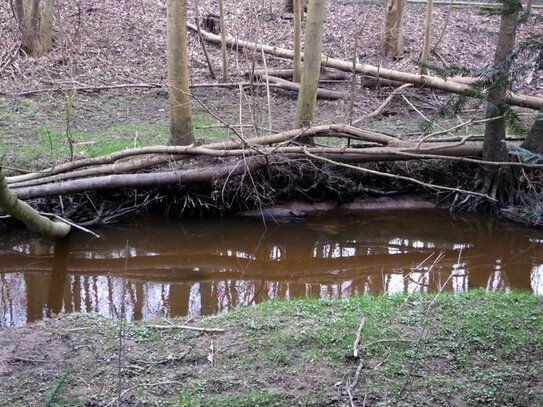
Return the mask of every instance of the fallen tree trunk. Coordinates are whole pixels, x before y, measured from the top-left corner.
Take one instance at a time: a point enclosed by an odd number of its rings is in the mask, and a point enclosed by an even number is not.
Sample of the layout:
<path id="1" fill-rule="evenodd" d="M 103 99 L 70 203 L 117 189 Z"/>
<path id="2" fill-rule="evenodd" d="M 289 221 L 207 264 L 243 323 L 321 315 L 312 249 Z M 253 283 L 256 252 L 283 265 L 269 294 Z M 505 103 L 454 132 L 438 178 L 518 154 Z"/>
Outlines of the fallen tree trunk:
<path id="1" fill-rule="evenodd" d="M 432 88 L 467 96 L 480 97 L 479 91 L 469 84 L 464 84 L 451 80 L 446 80 L 438 77 L 402 72 L 366 64 L 358 63 L 353 66 L 353 62 L 322 56 L 322 65 L 340 70 L 346 72 L 354 72 L 375 77 Z M 295 56 L 292 50 L 273 46 L 263 45 L 230 37 L 226 38 L 227 45 L 235 49 L 243 49 L 254 50 L 281 58 L 291 59 Z M 543 98 L 526 95 L 521 95 L 510 92 L 506 97 L 506 101 L 513 105 L 540 110 L 543 106 Z M 221 37 L 208 32 L 202 31 L 202 35 L 206 41 L 214 43 L 221 44 Z M 197 31 L 196 26 L 187 23 L 187 27 L 193 31 Z"/>

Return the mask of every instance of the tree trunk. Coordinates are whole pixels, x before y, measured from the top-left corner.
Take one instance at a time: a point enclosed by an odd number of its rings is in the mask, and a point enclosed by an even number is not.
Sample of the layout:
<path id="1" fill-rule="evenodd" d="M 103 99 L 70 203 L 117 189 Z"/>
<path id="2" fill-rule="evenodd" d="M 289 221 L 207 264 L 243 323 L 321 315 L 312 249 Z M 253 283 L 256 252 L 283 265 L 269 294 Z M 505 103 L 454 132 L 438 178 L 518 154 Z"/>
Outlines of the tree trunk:
<path id="1" fill-rule="evenodd" d="M 54 10 L 54 0 L 44 0 L 43 8 L 41 13 L 40 28 L 40 55 L 48 53 L 52 50 L 52 29 Z"/>
<path id="2" fill-rule="evenodd" d="M 520 22 L 525 23 L 528 19 L 531 14 L 533 0 L 526 0 L 526 4 L 525 9 L 520 19 Z"/>
<path id="3" fill-rule="evenodd" d="M 505 141 L 507 123 L 504 115 L 507 111 L 506 97 L 509 87 L 509 76 L 510 68 L 507 63 L 507 59 L 514 49 L 519 13 L 521 9 L 520 2 L 517 0 L 517 7 L 504 3 L 493 66 L 496 72 L 493 82 L 488 92 L 486 118 L 500 117 L 485 124 L 485 133 L 483 145 L 483 160 L 490 161 L 509 161 L 508 150 Z M 497 168 L 486 168 L 484 174 L 483 192 L 490 194 L 497 202 L 499 206 L 493 205 L 489 210 L 493 211 L 500 206 L 515 205 L 515 178 L 510 167 Z"/>
<path id="4" fill-rule="evenodd" d="M 306 22 L 305 35 L 304 63 L 300 90 L 298 96 L 296 114 L 295 127 L 309 127 L 312 123 L 315 111 L 318 84 L 320 75 L 321 65 L 322 43 L 322 35 L 324 22 L 325 8 L 326 0 L 310 0 L 308 3 L 308 10 Z"/>
<path id="5" fill-rule="evenodd" d="M 167 5 L 167 44 L 168 66 L 169 99 L 170 109 L 170 144 L 177 145 L 188 145 L 193 143 L 194 139 L 192 131 L 192 114 L 190 94 L 188 72 L 187 34 L 186 27 L 186 0 L 168 0 Z"/>
<path id="6" fill-rule="evenodd" d="M 518 8 L 508 12 L 504 11 L 501 17 L 500 27 L 493 65 L 498 71 L 493 84 L 489 90 L 486 114 L 487 118 L 502 116 L 506 110 L 506 104 L 505 100 L 509 86 L 509 67 L 505 66 L 506 60 L 513 50 L 515 42 L 519 10 Z M 485 134 L 483 150 L 483 159 L 489 161 L 508 161 L 508 152 L 505 144 L 506 126 L 506 119 L 502 117 L 488 122 L 485 127 Z"/>
<path id="7" fill-rule="evenodd" d="M 423 45 L 422 49 L 420 62 L 421 66 L 420 71 L 421 75 L 428 75 L 428 70 L 427 65 L 430 52 L 431 30 L 432 20 L 433 4 L 433 0 L 427 0 L 426 20 L 425 20 Z"/>
<path id="8" fill-rule="evenodd" d="M 539 154 L 543 154 L 543 111 L 536 118 L 527 138 L 525 140 L 522 145 L 522 147 L 527 149 L 534 153 Z"/>
<path id="9" fill-rule="evenodd" d="M 381 48 L 385 56 L 389 58 L 398 59 L 404 56 L 404 51 L 403 26 L 403 21 L 405 4 L 405 0 L 389 0 L 387 6 L 385 21 L 382 36 Z"/>
<path id="10" fill-rule="evenodd" d="M 294 44 L 293 49 L 294 53 L 293 64 L 293 81 L 297 83 L 301 82 L 301 25 L 302 15 L 301 6 L 302 0 L 292 0 L 293 3 L 294 13 L 293 17 L 294 21 L 294 35 L 293 40 Z"/>
<path id="11" fill-rule="evenodd" d="M 65 236 L 69 233 L 71 228 L 68 224 L 61 222 L 53 222 L 41 215 L 27 204 L 19 200 L 15 194 L 9 189 L 1 168 L 0 169 L 0 208 L 6 213 L 21 221 L 30 229 L 48 237 L 61 238 Z"/>
<path id="12" fill-rule="evenodd" d="M 226 41 L 226 32 L 225 21 L 223 0 L 219 0 L 220 21 L 221 41 L 221 49 L 223 64 L 223 81 L 226 82 L 229 80 L 229 68 L 228 53 Z"/>
<path id="13" fill-rule="evenodd" d="M 40 0 L 15 0 L 15 13 L 21 35 L 21 49 L 27 54 L 31 56 L 38 57 L 44 55 L 52 50 L 52 26 L 54 10 L 54 0 L 45 0 L 40 8 Z"/>

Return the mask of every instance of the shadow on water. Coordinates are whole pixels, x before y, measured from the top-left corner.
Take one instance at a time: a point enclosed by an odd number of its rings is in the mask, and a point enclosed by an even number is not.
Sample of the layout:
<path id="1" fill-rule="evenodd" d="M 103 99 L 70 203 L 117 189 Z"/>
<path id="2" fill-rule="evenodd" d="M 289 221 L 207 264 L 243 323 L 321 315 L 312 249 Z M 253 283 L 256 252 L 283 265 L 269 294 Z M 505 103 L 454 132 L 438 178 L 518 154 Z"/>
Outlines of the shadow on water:
<path id="1" fill-rule="evenodd" d="M 543 295 L 543 232 L 475 216 L 453 216 L 442 210 L 411 210 L 407 211 L 332 212 L 310 217 L 300 223 L 262 225 L 261 220 L 236 218 L 214 220 L 204 219 L 175 221 L 153 218 L 142 219 L 133 224 L 102 230 L 103 239 L 96 239 L 76 232 L 65 240 L 54 243 L 21 233 L 0 236 L 0 326 L 17 326 L 61 312 L 93 312 L 110 317 L 118 317 L 122 310 L 129 319 L 145 319 L 159 316 L 206 315 L 217 313 L 239 305 L 247 305 L 274 298 L 293 298 L 308 295 L 325 298 L 345 298 L 353 294 L 450 290 L 458 292 L 477 287 L 493 290 L 523 289 Z"/>

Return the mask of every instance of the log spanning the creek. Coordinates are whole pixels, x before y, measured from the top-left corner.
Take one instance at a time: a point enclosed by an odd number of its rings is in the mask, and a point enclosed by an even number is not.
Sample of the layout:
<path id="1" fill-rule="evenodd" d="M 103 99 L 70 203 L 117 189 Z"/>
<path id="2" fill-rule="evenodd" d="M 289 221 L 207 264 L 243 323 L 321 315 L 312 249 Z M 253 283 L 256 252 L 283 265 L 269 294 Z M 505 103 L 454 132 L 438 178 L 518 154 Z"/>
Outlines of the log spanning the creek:
<path id="1" fill-rule="evenodd" d="M 367 64 L 359 63 L 354 64 L 351 62 L 324 56 L 322 58 L 322 65 L 328 67 L 351 73 L 353 72 L 379 78 L 406 83 L 411 83 L 417 86 L 432 88 L 467 96 L 479 97 L 480 91 L 468 83 L 463 83 L 450 79 L 443 79 L 439 77 L 409 73 L 388 69 Z M 227 45 L 236 50 L 253 50 L 286 59 L 293 59 L 294 55 L 292 50 L 287 49 L 275 46 L 264 45 L 242 40 L 228 36 L 226 39 Z M 506 96 L 506 101 L 512 105 L 539 110 L 543 108 L 543 98 L 539 97 L 518 94 L 510 92 Z M 202 37 L 207 41 L 221 45 L 221 36 L 201 30 Z M 197 27 L 190 23 L 186 26 L 193 31 L 197 31 Z"/>

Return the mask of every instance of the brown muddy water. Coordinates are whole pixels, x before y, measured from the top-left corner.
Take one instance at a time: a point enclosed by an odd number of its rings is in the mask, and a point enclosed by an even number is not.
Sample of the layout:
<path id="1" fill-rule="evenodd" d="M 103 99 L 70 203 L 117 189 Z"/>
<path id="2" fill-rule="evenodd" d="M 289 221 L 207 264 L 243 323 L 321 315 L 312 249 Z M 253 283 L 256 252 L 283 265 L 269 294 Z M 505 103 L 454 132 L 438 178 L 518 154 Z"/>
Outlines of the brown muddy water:
<path id="1" fill-rule="evenodd" d="M 543 232 L 477 216 L 453 216 L 444 210 L 422 210 L 347 212 L 327 212 L 308 217 L 300 223 L 279 224 L 246 218 L 173 220 L 150 218 L 101 230 L 101 240 L 76 231 L 64 241 L 55 244 L 20 231 L 0 234 L 0 326 L 18 326 L 61 312 L 91 312 L 113 318 L 148 319 L 164 316 L 195 316 L 219 313 L 240 305 L 248 305 L 275 298 L 293 298 L 307 295 L 324 298 L 346 298 L 354 294 L 415 292 L 445 290 L 459 292 L 474 288 L 493 290 L 522 289 L 543 296 Z"/>

